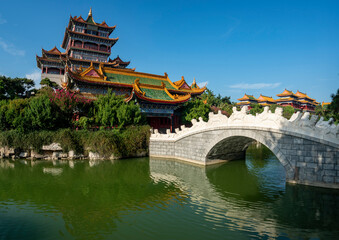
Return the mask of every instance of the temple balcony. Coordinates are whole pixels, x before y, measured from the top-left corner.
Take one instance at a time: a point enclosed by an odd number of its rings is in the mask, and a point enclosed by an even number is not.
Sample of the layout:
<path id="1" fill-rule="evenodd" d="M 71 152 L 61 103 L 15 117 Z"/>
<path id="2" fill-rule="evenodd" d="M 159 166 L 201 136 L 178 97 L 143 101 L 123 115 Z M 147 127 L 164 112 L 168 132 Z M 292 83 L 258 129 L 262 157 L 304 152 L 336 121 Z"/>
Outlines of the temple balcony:
<path id="1" fill-rule="evenodd" d="M 111 47 L 110 47 L 106 45 L 92 43 L 86 42 L 82 42 L 78 40 L 70 42 L 68 48 L 79 49 L 88 50 L 102 53 L 110 55 L 111 53 Z"/>

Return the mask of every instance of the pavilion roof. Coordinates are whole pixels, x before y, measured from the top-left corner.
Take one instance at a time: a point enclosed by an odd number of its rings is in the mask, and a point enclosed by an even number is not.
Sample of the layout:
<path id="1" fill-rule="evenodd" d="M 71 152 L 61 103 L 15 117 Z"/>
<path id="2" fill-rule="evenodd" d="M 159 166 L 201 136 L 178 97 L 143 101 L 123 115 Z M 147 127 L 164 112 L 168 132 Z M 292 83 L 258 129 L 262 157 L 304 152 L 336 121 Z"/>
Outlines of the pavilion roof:
<path id="1" fill-rule="evenodd" d="M 291 96 L 295 96 L 293 92 L 289 90 L 288 91 L 285 87 L 285 89 L 281 94 L 277 94 L 278 97 L 284 97 Z"/>
<path id="2" fill-rule="evenodd" d="M 261 94 L 260 93 L 260 97 L 256 99 L 259 101 L 257 102 L 270 102 L 274 103 L 276 101 L 271 97 L 265 96 Z"/>
<path id="3" fill-rule="evenodd" d="M 180 89 L 180 87 L 170 81 L 167 74 L 161 75 L 150 74 L 148 73 L 136 72 L 130 69 L 125 69 L 104 67 L 101 63 L 98 70 L 92 66 L 80 72 L 72 72 L 69 68 L 67 71 L 71 77 L 77 81 L 84 82 L 93 85 L 101 85 L 121 87 L 125 87 L 133 89 L 133 94 L 137 97 L 143 100 L 152 102 L 165 103 L 171 104 L 184 102 L 189 100 L 192 94 L 200 94 L 207 88 L 191 89 Z"/>
<path id="4" fill-rule="evenodd" d="M 126 62 L 122 60 L 121 59 L 119 56 L 119 55 L 114 59 L 113 60 L 109 58 L 108 62 L 120 65 L 128 66 L 130 63 L 130 61 Z"/>
<path id="5" fill-rule="evenodd" d="M 252 100 L 257 101 L 257 100 L 253 95 L 249 95 L 245 93 L 243 97 L 238 99 L 240 101 L 245 101 Z"/>
<path id="6" fill-rule="evenodd" d="M 93 25 L 104 28 L 108 29 L 111 33 L 116 27 L 116 25 L 111 27 L 107 25 L 108 24 L 104 21 L 101 23 L 96 23 L 94 20 L 92 13 L 92 9 L 90 9 L 88 16 L 86 20 L 80 15 L 79 17 L 76 16 L 72 17 L 71 15 L 70 20 L 71 21 L 73 21 L 81 23 Z"/>
<path id="7" fill-rule="evenodd" d="M 305 93 L 303 93 L 298 90 L 295 94 L 298 98 L 305 99 L 309 99 L 313 101 L 314 101 L 316 100 L 311 98 Z"/>

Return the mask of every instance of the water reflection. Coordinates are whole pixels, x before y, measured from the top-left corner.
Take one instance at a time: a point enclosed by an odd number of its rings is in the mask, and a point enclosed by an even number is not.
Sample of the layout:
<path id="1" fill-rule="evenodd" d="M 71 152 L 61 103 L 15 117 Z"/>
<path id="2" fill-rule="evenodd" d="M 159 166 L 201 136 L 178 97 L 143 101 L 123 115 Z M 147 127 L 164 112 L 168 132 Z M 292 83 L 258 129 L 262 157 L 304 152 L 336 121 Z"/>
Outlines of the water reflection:
<path id="1" fill-rule="evenodd" d="M 0 160 L 0 239 L 4 238 L 29 239 L 28 236 L 35 236 L 30 239 L 137 239 L 185 239 L 189 238 L 204 239 L 210 238 L 221 239 L 261 239 L 281 238 L 286 239 L 306 239 L 311 238 L 330 239 L 339 234 L 338 224 L 339 218 L 339 191 L 290 185 L 285 185 L 285 177 L 283 168 L 274 156 L 264 148 L 249 148 L 246 161 L 237 161 L 205 168 L 174 161 L 157 159 L 135 159 L 116 161 L 61 161 L 49 162 L 29 161 L 25 164 L 18 161 Z M 22 231 L 16 231 L 19 226 Z"/>

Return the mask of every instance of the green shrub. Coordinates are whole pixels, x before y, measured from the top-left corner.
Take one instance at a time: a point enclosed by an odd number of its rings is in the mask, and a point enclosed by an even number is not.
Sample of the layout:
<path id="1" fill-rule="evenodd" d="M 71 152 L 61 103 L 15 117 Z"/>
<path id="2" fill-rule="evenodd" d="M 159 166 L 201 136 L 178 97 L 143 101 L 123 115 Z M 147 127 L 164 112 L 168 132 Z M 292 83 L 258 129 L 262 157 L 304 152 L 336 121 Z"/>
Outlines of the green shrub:
<path id="1" fill-rule="evenodd" d="M 295 113 L 295 109 L 291 106 L 284 106 L 283 109 L 283 117 L 286 117 L 284 118 L 290 119 L 293 114 Z"/>
<path id="2" fill-rule="evenodd" d="M 141 124 L 142 120 L 140 108 L 132 102 L 128 103 L 125 103 L 122 97 L 116 95 L 109 90 L 106 95 L 101 95 L 94 103 L 94 109 L 93 113 L 96 123 L 101 126 L 108 127 L 112 127 L 117 126 L 121 127 L 130 125 L 135 124 Z"/>
<path id="3" fill-rule="evenodd" d="M 35 97 L 30 100 L 29 104 L 25 110 L 24 118 L 25 124 L 25 130 L 49 130 L 56 129 L 58 125 L 62 124 L 62 119 L 59 118 L 59 112 L 54 104 L 50 100 L 47 96 L 43 95 L 41 96 Z"/>
<path id="4" fill-rule="evenodd" d="M 199 119 L 201 116 L 204 121 L 208 121 L 208 115 L 211 110 L 209 104 L 205 104 L 203 101 L 203 100 L 196 98 L 197 99 L 193 99 L 185 104 L 181 115 L 182 119 L 182 122 L 189 122 L 193 119 Z"/>
<path id="5" fill-rule="evenodd" d="M 258 104 L 251 104 L 250 107 L 251 105 L 250 114 L 251 114 L 255 116 L 258 112 L 259 114 L 263 112 L 264 109 L 262 105 Z"/>

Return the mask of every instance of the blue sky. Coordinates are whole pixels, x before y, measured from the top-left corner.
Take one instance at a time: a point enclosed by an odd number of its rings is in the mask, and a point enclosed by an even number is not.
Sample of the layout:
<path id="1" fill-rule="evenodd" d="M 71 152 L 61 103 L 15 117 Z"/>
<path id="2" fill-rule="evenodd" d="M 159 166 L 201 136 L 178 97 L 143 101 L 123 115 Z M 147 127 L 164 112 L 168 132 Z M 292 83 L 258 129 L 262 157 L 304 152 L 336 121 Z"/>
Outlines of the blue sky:
<path id="1" fill-rule="evenodd" d="M 124 60 L 131 61 L 130 67 L 139 71 L 157 74 L 168 73 L 171 80 L 177 82 L 183 75 L 190 84 L 195 76 L 198 83 L 203 84 L 207 82 L 210 89 L 224 96 L 231 96 L 231 100 L 235 101 L 246 93 L 257 97 L 261 94 L 275 97 L 286 88 L 293 91 L 301 90 L 318 101 L 330 101 L 330 95 L 335 92 L 339 86 L 339 1 L 313 0 L 299 1 L 295 0 L 267 1 L 252 0 L 244 1 L 91 1 L 28 1 L 1 1 L 0 16 L 0 74 L 12 77 L 24 77 L 39 78 L 39 70 L 36 66 L 35 55 L 41 55 L 41 48 L 49 50 L 55 46 L 60 47 L 70 15 L 87 17 L 88 11 L 92 6 L 94 21 L 99 22 L 104 20 L 110 25 L 118 25 L 111 37 L 119 37 L 119 40 L 112 50 L 112 57 L 118 55 Z"/>

